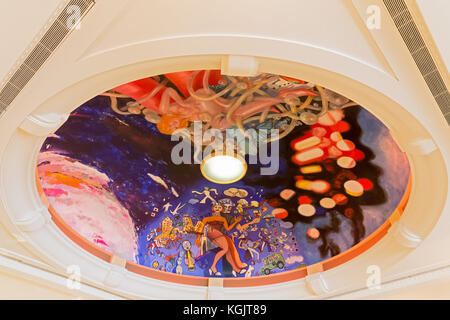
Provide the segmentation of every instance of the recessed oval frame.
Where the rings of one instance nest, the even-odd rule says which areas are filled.
[[[201,298],[208,291],[209,279],[190,276],[182,276],[155,270],[127,261],[118,270],[115,256],[97,247],[74,232],[59,216],[49,204],[36,178],[35,171],[37,155],[45,137],[26,133],[18,127],[10,137],[2,159],[0,194],[10,221],[41,255],[60,268],[67,267],[69,259],[62,256],[64,246],[78,261],[70,261],[87,266],[92,263],[92,268],[87,271],[84,279],[88,283],[105,285],[105,273],[113,269],[125,279],[118,284],[107,286],[108,290],[132,297],[153,297],[180,298],[191,292],[193,298]],[[251,278],[223,279],[223,286],[231,297],[240,298],[252,291],[259,298],[270,298],[279,293],[281,298],[289,293],[295,298],[300,296],[295,290],[305,286],[309,276],[320,272],[329,284],[329,294],[341,291],[343,281],[350,282],[353,288],[362,288],[365,284],[356,274],[348,275],[348,270],[358,268],[358,272],[365,275],[365,269],[360,267],[371,261],[380,266],[393,263],[412,250],[394,243],[394,236],[389,236],[388,231],[393,224],[399,221],[422,239],[432,230],[442,211],[448,190],[436,194],[426,185],[447,181],[447,169],[439,149],[425,155],[406,153],[412,170],[407,190],[400,204],[384,224],[356,246],[334,257],[312,266],[278,274]],[[317,83],[340,93],[361,104],[389,127],[400,147],[404,150],[409,138],[404,132],[414,132],[428,139],[432,139],[425,128],[405,109],[386,96],[352,79],[323,69],[294,62],[258,57],[260,71],[295,77]],[[87,100],[106,89],[123,82],[123,75],[127,74],[126,81],[162,73],[187,70],[220,68],[222,55],[197,55],[147,61],[122,67],[102,73],[79,82],[58,93],[36,108],[33,114],[45,114],[49,112],[64,114],[76,108],[80,99]],[[6,188],[12,183],[22,184],[27,204]],[[423,202],[432,203],[426,224],[421,216],[421,210],[427,205]],[[36,208],[31,211],[19,212],[18,208],[25,205]],[[14,159],[21,155],[29,158],[14,164]],[[18,169],[24,173],[14,182],[13,177]],[[147,293],[149,286],[154,288],[155,292]],[[59,244],[50,239],[60,239]],[[337,279],[336,274],[342,274],[341,279]],[[72,104],[67,104],[72,100],[77,100]],[[0,118],[0,125],[5,119]],[[399,126],[394,126],[398,119]],[[58,128],[51,128],[51,133]]]

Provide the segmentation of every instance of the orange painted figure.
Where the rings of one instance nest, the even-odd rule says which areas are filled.
[[[246,271],[247,264],[242,262],[235,245],[231,238],[224,234],[220,229],[224,228],[228,231],[234,228],[237,223],[241,221],[242,217],[237,217],[233,223],[229,225],[225,217],[221,216],[221,212],[225,209],[219,202],[212,205],[212,216],[204,218],[202,221],[203,227],[201,231],[203,233],[205,225],[207,228],[207,238],[221,249],[215,256],[212,264],[209,270],[210,275],[222,276],[217,270],[216,265],[219,260],[224,256],[233,268],[232,272],[235,277],[239,274],[244,274]],[[197,239],[197,243],[200,237],[200,235]],[[198,242],[197,245],[201,245]]]
[[[181,239],[180,235],[181,231],[177,228],[173,226],[173,222],[171,218],[167,217],[165,218],[164,218],[161,224],[161,234],[155,237],[154,241],[154,245],[158,247],[166,247],[166,248],[178,243]]]
[[[179,115],[173,115],[163,114],[161,118],[161,122],[158,123],[157,126],[158,129],[161,133],[169,135],[173,133],[175,130],[185,128],[188,126],[189,120]]]

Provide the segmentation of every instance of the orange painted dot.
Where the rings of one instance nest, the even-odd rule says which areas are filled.
[[[176,130],[182,128],[186,128],[188,125],[188,119],[184,118],[183,118],[179,115],[175,115],[163,114],[161,118],[161,120],[157,125],[158,129],[161,133],[170,135],[171,134]]]
[[[332,146],[328,148],[328,154],[329,158],[336,158],[340,157],[343,153],[343,152],[339,150],[336,146]]]
[[[288,211],[286,209],[282,208],[277,208],[273,210],[272,209],[272,214],[275,218],[279,219],[283,219],[287,217],[288,215]]]
[[[320,235],[320,233],[318,229],[316,228],[309,228],[307,232],[307,235],[312,239],[318,239]]]
[[[285,189],[280,192],[280,197],[284,200],[288,200],[292,198],[295,194],[295,191],[290,189]]]
[[[325,128],[321,127],[316,127],[312,129],[312,134],[317,137],[322,137],[326,135],[327,131]]]
[[[320,144],[317,146],[321,148],[326,148],[330,146],[331,146],[332,143],[330,139],[323,137],[322,138]]]
[[[339,205],[345,205],[348,201],[348,199],[345,195],[341,194],[337,194],[332,197],[332,198],[338,206]]]
[[[354,215],[354,209],[350,208],[346,208],[344,211],[344,215],[348,218],[352,218]]]

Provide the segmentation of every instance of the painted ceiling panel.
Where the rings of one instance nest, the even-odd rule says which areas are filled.
[[[234,277],[262,276],[291,270],[322,262],[348,250],[375,232],[392,214],[404,196],[409,181],[410,171],[407,158],[400,150],[384,125],[364,108],[336,93],[320,86],[297,79],[277,75],[263,74],[253,77],[222,76],[218,70],[171,73],[138,80],[118,86],[92,99],[73,111],[65,124],[46,139],[38,159],[38,171],[43,190],[56,212],[80,235],[105,250],[146,267],[180,275]],[[242,179],[228,183],[214,183],[200,169],[209,154],[216,155],[220,147],[228,146],[227,141],[218,139],[233,134],[233,156],[245,159],[247,171]],[[213,128],[215,134],[207,138],[206,133]],[[227,167],[220,167],[219,173],[227,172]]]

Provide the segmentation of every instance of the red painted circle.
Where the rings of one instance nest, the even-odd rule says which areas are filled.
[[[373,184],[370,180],[365,178],[362,178],[357,180],[363,187],[363,188],[365,191],[370,190],[373,188]]]
[[[311,204],[312,200],[307,196],[299,196],[298,199],[298,203],[301,204]]]
[[[350,208],[346,208],[344,212],[344,215],[348,218],[352,218],[354,214],[354,209]]]
[[[335,126],[335,130],[341,132],[345,132],[349,130],[350,128],[350,124],[349,126],[348,122],[344,121],[339,121]]]
[[[332,197],[332,198],[336,203],[338,205],[345,205],[348,201],[348,199],[345,195],[341,194],[337,194]]]

